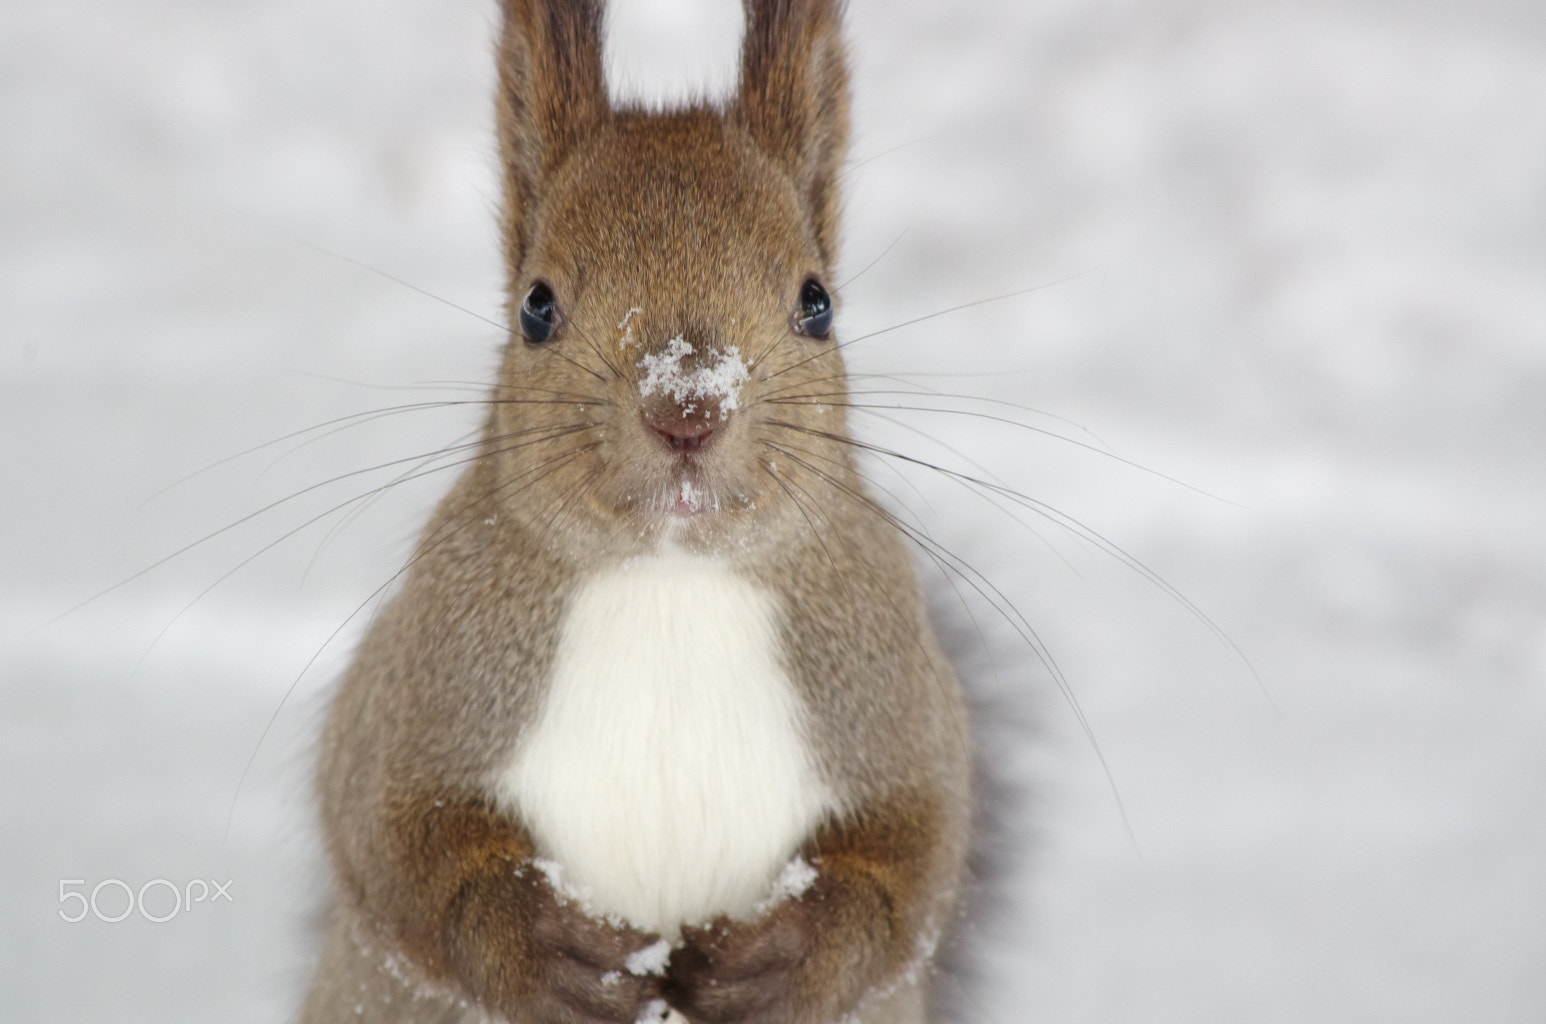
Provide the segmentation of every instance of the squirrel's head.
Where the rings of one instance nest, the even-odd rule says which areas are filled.
[[[846,443],[846,381],[833,322],[832,275],[838,226],[837,178],[847,142],[847,75],[836,0],[748,0],[738,94],[721,108],[702,105],[666,112],[613,108],[602,73],[601,10],[597,0],[506,0],[499,54],[498,122],[505,197],[503,226],[511,329],[486,442],[501,505],[566,546],[631,549],[668,540],[696,550],[785,543],[793,531],[818,530],[837,504],[859,500]]]

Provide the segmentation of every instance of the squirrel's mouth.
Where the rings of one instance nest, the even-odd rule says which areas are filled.
[[[712,469],[695,458],[685,457],[674,462],[657,481],[653,490],[643,504],[646,513],[664,525],[685,525],[690,522],[709,529],[711,521],[743,518],[743,514],[757,509],[759,495],[735,474],[720,472],[718,466]]]
[[[759,508],[761,496],[735,465],[721,465],[723,460],[703,457],[708,453],[683,452],[659,465],[634,467],[644,472],[635,478],[619,505],[658,527],[670,528],[691,526],[693,530],[707,529],[714,532],[728,527],[730,520],[744,521],[744,514]]]
[[[719,512],[721,505],[721,498],[717,488],[707,484],[694,466],[684,460],[673,471],[670,482],[663,490],[658,506],[661,513],[669,517],[687,517]]]

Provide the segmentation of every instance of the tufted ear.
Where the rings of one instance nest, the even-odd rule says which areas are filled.
[[[574,151],[610,114],[602,58],[602,0],[503,0],[503,20],[498,46],[497,128],[504,181],[504,239],[510,275],[516,273],[529,243],[533,216],[555,172]]]
[[[787,170],[803,199],[817,244],[829,269],[835,261],[839,226],[838,172],[846,154],[849,131],[849,74],[841,32],[842,0],[745,0],[747,26],[742,48],[739,92],[733,110],[734,116],[769,155]]]

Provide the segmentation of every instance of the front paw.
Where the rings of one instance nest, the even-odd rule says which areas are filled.
[[[683,928],[681,947],[673,951],[663,993],[669,1004],[696,1024],[798,1024],[835,1019],[852,1006],[852,991],[858,988],[867,956],[862,942],[855,944],[851,930],[844,927],[833,887],[820,885],[803,896],[777,904],[754,921],[744,922],[721,918],[706,926]]]
[[[524,969],[526,991],[514,1011],[514,1018],[525,1024],[631,1024],[642,1019],[652,1021],[651,1004],[659,998],[660,979],[639,968],[640,963],[650,961],[649,953],[664,943],[659,937],[589,914],[580,902],[552,886],[543,871],[522,871],[527,936]]]

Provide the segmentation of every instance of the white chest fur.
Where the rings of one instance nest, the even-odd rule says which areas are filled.
[[[814,772],[802,726],[802,706],[777,657],[778,608],[773,597],[715,560],[663,554],[600,572],[580,585],[565,614],[549,690],[537,717],[495,782],[497,794],[526,820],[543,855],[563,865],[567,880],[584,889],[597,910],[620,915],[640,927],[672,935],[680,924],[745,913],[767,895],[774,878],[830,804]]]

